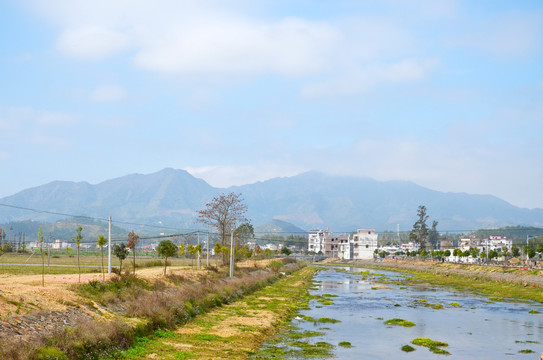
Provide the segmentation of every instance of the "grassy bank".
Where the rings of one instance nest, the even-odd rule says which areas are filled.
[[[140,338],[134,347],[120,354],[117,358],[128,359],[158,358],[163,359],[246,359],[258,349],[264,341],[270,337],[280,325],[285,323],[293,316],[300,305],[300,300],[307,296],[307,288],[316,269],[312,267],[306,267],[285,277],[270,285],[232,303],[198,316],[185,325],[175,330],[146,337]]]
[[[419,282],[423,281],[435,285],[451,287],[463,291],[469,291],[493,297],[497,299],[509,298],[531,300],[543,303],[543,290],[540,286],[539,282],[543,279],[533,278],[533,275],[524,281],[519,281],[518,276],[512,275],[504,272],[503,268],[491,266],[479,267],[475,269],[468,266],[464,268],[457,266],[453,268],[447,265],[435,264],[425,264],[381,263],[366,262],[355,264],[349,264],[349,266],[397,271],[409,273],[415,276],[406,282]]]
[[[224,273],[211,270],[197,278],[190,278],[180,275],[175,275],[164,278],[151,280],[130,276],[115,277],[110,281],[92,281],[86,284],[77,285],[73,288],[85,301],[79,306],[96,313],[93,319],[83,320],[70,327],[66,327],[55,332],[33,337],[31,341],[14,337],[4,338],[0,346],[0,355],[6,359],[97,359],[101,357],[122,358],[123,351],[131,346],[141,344],[141,340],[149,336],[160,336],[186,323],[195,316],[232,302],[278,280],[282,275],[271,267],[267,269],[240,269],[234,279],[225,278]],[[298,269],[299,265],[290,262],[285,259],[286,264],[278,260],[283,265],[280,271],[288,273]]]

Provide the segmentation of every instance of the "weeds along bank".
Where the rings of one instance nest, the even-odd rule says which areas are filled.
[[[23,337],[12,334],[0,334],[0,356],[4,359],[94,359],[113,356],[121,350],[129,347],[140,337],[152,333],[158,329],[172,329],[187,322],[193,317],[210,309],[231,302],[257,290],[298,269],[303,266],[287,259],[272,261],[266,269],[249,268],[239,269],[237,277],[230,279],[218,271],[209,271],[197,278],[189,278],[182,275],[171,275],[161,279],[148,280],[128,275],[114,278],[110,281],[91,281],[85,284],[73,285],[73,291],[79,295],[80,301],[73,307],[93,315],[78,318],[67,327],[57,327],[44,333],[27,335]],[[46,317],[48,313],[28,315]]]
[[[543,275],[539,275],[540,271],[521,268],[504,268],[497,266],[466,265],[460,264],[414,262],[383,262],[363,261],[352,264],[341,264],[352,266],[406,272],[413,274],[417,278],[433,284],[453,287],[463,290],[473,291],[494,296],[532,300],[543,303]]]
[[[118,354],[117,359],[176,359],[227,360],[260,359],[259,350],[263,343],[268,340],[276,333],[283,333],[287,328],[283,327],[296,315],[301,308],[308,307],[310,299],[315,298],[308,293],[309,287],[313,284],[312,277],[319,269],[311,265],[280,279],[272,284],[250,294],[232,303],[214,309],[198,316],[186,324],[170,331],[158,330],[146,337],[140,337],[131,348]]]

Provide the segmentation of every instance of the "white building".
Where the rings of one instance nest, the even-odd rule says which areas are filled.
[[[513,239],[507,238],[500,236],[494,236],[490,235],[488,239],[484,239],[481,241],[481,245],[486,249],[493,250],[501,249],[505,247],[510,251],[511,251],[513,243]]]
[[[313,230],[308,232],[308,250],[309,252],[313,252],[316,254],[320,253],[324,254],[325,248],[325,238],[329,235],[328,231],[317,230]]]
[[[401,246],[402,252],[406,253],[408,251],[410,252],[415,251],[419,251],[420,247],[418,243],[411,241],[410,242],[401,244]]]
[[[358,229],[356,234],[354,234],[352,239],[353,245],[353,259],[373,259],[375,250],[377,249],[378,243],[378,235],[376,234],[374,229]]]
[[[350,238],[346,238],[348,239],[341,239],[339,244],[337,256],[342,259],[346,260],[350,260],[353,259],[353,243]]]

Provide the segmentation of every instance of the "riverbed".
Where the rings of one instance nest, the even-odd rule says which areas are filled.
[[[314,285],[310,291],[315,297],[292,323],[297,332],[318,331],[321,335],[309,337],[303,340],[311,344],[331,344],[330,352],[325,357],[343,359],[436,359],[448,356],[432,352],[428,347],[411,344],[414,338],[428,338],[449,344],[438,348],[455,359],[538,359],[543,349],[543,305],[537,302],[485,297],[471,293],[437,287],[424,283],[410,282],[407,286],[403,280],[412,275],[396,272],[337,267],[324,269],[314,276]],[[291,340],[285,339],[272,346],[286,350],[281,358],[304,359],[300,352],[289,353],[288,349],[296,346]],[[385,321],[395,317],[413,322],[415,326],[410,327],[386,325]],[[322,318],[328,318],[341,321],[336,323],[325,323],[314,321]],[[407,353],[401,349],[407,344],[415,350]]]

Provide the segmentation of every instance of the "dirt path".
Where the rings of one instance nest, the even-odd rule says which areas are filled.
[[[217,308],[205,314],[200,315],[165,338],[156,339],[145,346],[147,351],[138,358],[143,359],[246,359],[270,336],[275,332],[278,325],[285,322],[294,312],[297,306],[297,301],[305,292],[314,270],[309,268],[305,268],[300,271],[288,276],[265,288],[234,303]]]

